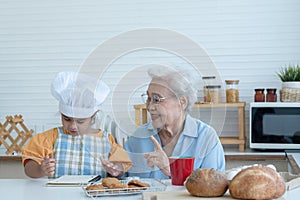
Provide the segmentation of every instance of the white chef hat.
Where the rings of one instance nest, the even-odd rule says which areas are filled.
[[[80,118],[86,118],[90,117],[97,111],[108,95],[110,91],[109,87],[102,81],[84,74],[75,72],[61,72],[56,75],[51,85],[51,92],[54,97],[59,101],[59,111],[63,114],[69,117]]]

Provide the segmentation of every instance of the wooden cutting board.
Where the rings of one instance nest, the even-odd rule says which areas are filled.
[[[142,196],[142,199],[145,200],[167,200],[174,199],[179,200],[183,199],[188,200],[192,199],[195,200],[195,199],[202,200],[233,200],[233,199],[227,192],[224,196],[220,197],[196,197],[189,194],[187,190],[182,190],[178,191],[172,191],[154,192],[144,192]]]

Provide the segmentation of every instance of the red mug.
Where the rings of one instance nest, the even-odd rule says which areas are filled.
[[[181,156],[177,157],[169,157],[170,169],[171,173],[172,185],[183,185],[184,182],[189,175],[193,172],[194,168],[194,157],[186,156]]]

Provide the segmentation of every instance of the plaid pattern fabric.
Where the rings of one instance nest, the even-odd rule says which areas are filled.
[[[104,137],[98,137],[86,135],[73,136],[64,133],[62,127],[58,127],[58,136],[56,142],[54,146],[54,157],[56,160],[56,168],[55,173],[53,178],[59,177],[63,175],[101,175],[102,177],[106,177],[106,172],[102,168],[102,164],[99,158],[102,157],[107,160],[110,149],[110,144],[107,132],[104,133]]]

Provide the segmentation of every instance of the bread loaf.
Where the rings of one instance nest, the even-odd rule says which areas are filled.
[[[197,169],[196,171],[195,169],[187,179],[185,183],[185,186],[190,194],[194,196],[205,197],[215,197],[224,195],[228,188],[228,183],[227,178],[225,174],[214,169]]]
[[[230,194],[233,198],[244,199],[258,199],[256,200],[269,199],[278,198],[284,194],[286,189],[285,183],[282,177],[274,170],[268,167],[260,165],[259,166],[255,166],[244,169],[234,176],[229,185],[229,190]]]

